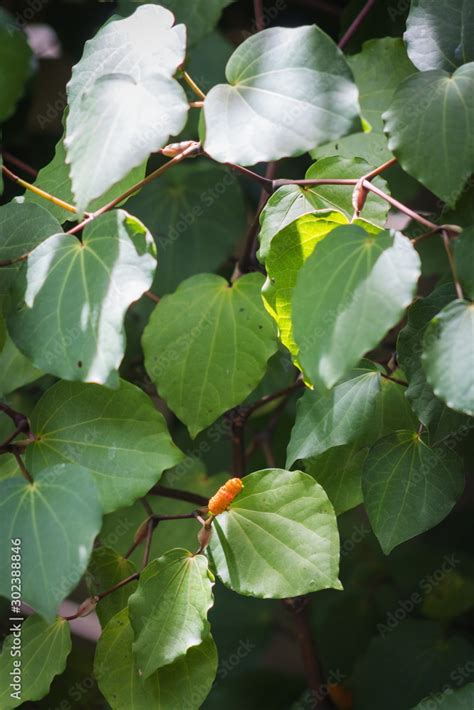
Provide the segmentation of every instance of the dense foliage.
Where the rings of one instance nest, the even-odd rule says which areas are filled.
[[[166,0],[148,5],[122,0],[85,43],[67,84],[67,102],[58,109],[64,132],[36,177],[14,151],[29,146],[22,120],[39,68],[27,40],[35,23],[24,13],[0,13],[0,118],[4,124],[3,203],[0,210],[0,590],[5,634],[0,673],[0,708],[91,708],[180,710],[186,708],[337,708],[341,710],[471,710],[474,706],[474,559],[472,553],[473,488],[468,463],[474,445],[474,5],[467,0],[414,0],[410,3],[359,2],[335,3],[326,28],[327,3],[316,3],[306,24],[284,3],[256,3],[245,40],[232,34],[233,0]],[[102,628],[95,645],[79,637],[91,612]]]

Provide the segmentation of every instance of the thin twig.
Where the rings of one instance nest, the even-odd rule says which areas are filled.
[[[146,291],[142,294],[151,300],[156,303],[159,303],[160,301],[160,297],[148,290]]]
[[[2,165],[2,172],[10,179],[24,188],[69,212],[77,214],[78,210],[72,205],[56,197],[34,185],[24,180],[11,171],[4,165]]]
[[[449,238],[447,232],[443,230],[441,234],[443,241],[444,246],[448,259],[451,271],[456,292],[458,298],[462,300],[464,297],[463,291],[458,277],[456,264],[453,255]]]
[[[255,23],[255,27],[257,31],[262,31],[265,27],[265,18],[263,4],[263,0],[254,0],[254,9]]]
[[[159,522],[155,522],[152,516],[148,521],[147,526],[147,530],[145,540],[143,557],[142,564],[142,568],[146,567],[149,561],[150,554],[152,541],[154,532]]]
[[[183,74],[183,78],[184,80],[200,100],[205,100],[206,96],[205,94],[199,87],[188,73],[184,71]]]
[[[18,257],[7,259],[0,260],[0,268],[3,267],[9,267],[27,259],[30,253],[26,253]]]
[[[338,46],[341,50],[346,46],[349,41],[359,28],[375,4],[376,0],[368,0],[364,6],[348,28],[339,42]]]
[[[364,187],[374,193],[405,214],[409,216],[414,220],[417,221],[430,229],[437,229],[437,225],[421,216],[421,215],[414,211],[410,208],[386,193],[366,180],[364,180],[363,185]]]
[[[167,487],[157,484],[148,492],[151,494],[171,499],[189,502],[203,507],[207,507],[208,499],[198,494],[187,491]]]
[[[229,163],[224,163],[234,171],[242,174],[256,182],[268,193],[271,194],[274,190],[274,181],[268,178],[237,164]],[[208,154],[204,153],[203,155],[213,160]]]
[[[9,151],[2,150],[3,157],[6,161],[19,168],[32,177],[35,178],[37,177],[38,171],[20,159],[8,152]]]
[[[24,463],[20,454],[16,448],[12,447],[11,451],[15,458],[18,466],[22,474],[28,482],[28,483],[33,484],[33,479],[27,469]]]
[[[393,377],[384,373],[380,373],[383,378],[387,380],[391,381],[405,387],[409,387],[407,382]]]

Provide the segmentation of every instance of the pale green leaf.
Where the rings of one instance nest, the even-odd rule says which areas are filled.
[[[239,279],[231,286],[219,275],[201,274],[182,282],[175,293],[163,297],[153,313],[143,335],[146,370],[167,404],[187,426],[193,438],[202,430],[214,422],[219,415],[242,402],[258,384],[265,374],[267,361],[276,350],[277,346],[272,320],[265,312],[260,293],[263,277],[259,274],[249,274]]]
[[[450,408],[474,417],[474,304],[463,300],[457,300],[448,304],[435,316],[426,329],[423,340],[422,362],[428,382],[434,390],[434,394],[447,404]]]
[[[300,217],[285,227],[272,238],[266,257],[265,263],[267,274],[267,278],[262,290],[263,301],[267,310],[277,323],[281,342],[289,349],[295,359],[298,353],[298,348],[294,341],[292,322],[291,318],[294,290],[300,269],[312,253],[317,243],[324,238],[333,230],[342,224],[347,224],[347,217],[337,212],[332,212],[319,216],[311,214]]]
[[[55,147],[55,154],[51,162],[40,170],[33,185],[56,197],[72,205],[74,200],[69,172],[69,167],[66,163],[66,155],[62,137]],[[140,165],[132,169],[125,177],[110,188],[98,199],[93,200],[90,205],[91,212],[110,202],[145,177],[146,161]],[[40,205],[61,222],[68,221],[74,221],[78,219],[78,215],[48,201],[31,191],[26,190],[24,196],[26,203],[35,203]]]
[[[260,261],[264,264],[270,248],[270,244],[275,235],[302,216],[315,211],[313,205],[307,198],[307,191],[296,185],[286,185],[276,190],[270,197],[260,215],[260,229],[258,237],[260,246],[257,255]]]
[[[183,549],[173,549],[158,559],[153,561],[141,572],[137,590],[129,599],[129,615],[135,640],[132,646],[136,664],[143,678],[147,679],[156,671],[185,655],[190,648],[198,646],[209,636],[210,630],[207,614],[213,603],[212,584],[207,558],[203,554],[194,555]]]
[[[303,369],[313,383],[331,387],[356,365],[360,357],[377,345],[386,332],[396,324],[413,298],[420,273],[420,260],[409,240],[397,233],[383,232],[377,235],[369,234],[362,228],[352,225],[338,227],[318,244],[299,272],[293,295],[292,321],[294,338],[299,349],[298,357]]]
[[[380,165],[389,160],[393,157],[392,153],[389,151],[385,135],[373,131],[368,133],[361,132],[349,135],[318,147],[310,152],[312,157],[316,159],[325,157],[338,156],[349,159],[359,157],[363,159],[368,163],[372,165]]]
[[[5,638],[0,659],[0,706],[5,710],[18,707],[29,701],[37,701],[47,695],[54,677],[60,674],[65,670],[67,657],[71,650],[71,640],[68,622],[61,618],[56,619],[51,625],[38,616],[32,615],[21,623],[21,643],[20,648],[11,634]],[[21,681],[19,685],[21,689],[16,691],[16,697],[12,697],[16,689],[10,685],[15,679],[11,674],[18,670]]]
[[[173,26],[174,16],[163,7],[148,4],[140,7],[127,19],[117,19],[106,24],[93,39],[86,43],[82,59],[74,68],[67,88],[69,108],[66,124],[65,144],[73,191],[79,211],[83,211],[93,199],[99,197],[157,150],[168,142],[170,135],[177,135],[185,125],[189,106],[184,90],[173,76],[185,58],[185,29],[183,25]]]
[[[413,63],[422,71],[441,69],[452,72],[460,65],[474,60],[474,8],[470,0],[412,0],[408,17],[404,38],[409,56]]]
[[[43,372],[35,367],[15,346],[11,338],[7,335],[4,347],[0,353],[0,397],[13,391],[16,389],[36,380],[43,375]]]
[[[471,710],[474,706],[474,683],[469,683],[461,688],[454,689],[449,688],[438,694],[424,698],[413,710],[429,710],[436,707],[436,710]]]
[[[153,4],[158,4],[168,9],[174,14],[176,21],[186,25],[188,41],[188,45],[193,45],[208,34],[217,24],[219,20],[223,9],[235,0],[154,0]],[[140,4],[145,4],[146,0],[119,0],[118,8],[121,14],[128,14]]]
[[[382,132],[383,128],[382,113],[389,107],[394,93],[403,79],[417,71],[408,58],[403,41],[399,38],[386,37],[382,39],[373,39],[365,42],[360,53],[348,57],[348,62],[359,90],[359,99],[363,116],[370,124],[373,131]]]
[[[114,710],[176,710],[180,708],[199,708],[209,692],[217,672],[217,651],[214,643],[210,635],[202,645],[191,648],[184,657],[167,666],[161,668],[146,680],[140,674],[132,653],[133,633],[128,617],[128,613],[125,608],[109,622],[98,643],[94,664],[94,673],[100,689],[110,706]]]
[[[92,554],[86,574],[86,582],[91,596],[99,594],[111,588],[137,571],[135,565],[130,560],[123,557],[114,550],[101,545],[95,548]],[[121,587],[102,599],[95,610],[103,628],[118,612],[127,607],[129,596],[136,590],[137,582],[133,581]]]
[[[101,527],[101,511],[97,488],[89,472],[76,465],[58,464],[34,474],[34,483],[30,484],[20,476],[0,481],[0,533],[2,540],[21,539],[22,554],[22,599],[47,619],[52,620],[60,603],[77,585],[87,566],[94,540]],[[10,594],[10,544],[3,544],[0,558],[0,593],[7,598]]]
[[[31,421],[36,440],[27,450],[27,462],[31,462],[35,470],[61,462],[72,462],[91,470],[98,488],[105,513],[127,505],[146,493],[159,479],[163,471],[175,465],[184,457],[170,439],[164,418],[154,407],[151,400],[137,387],[122,380],[119,389],[114,390],[91,384],[60,382],[47,390],[32,413]]]
[[[464,230],[456,241],[454,247],[454,251],[457,275],[465,295],[469,300],[474,300],[474,226]]]
[[[17,102],[23,94],[26,82],[33,66],[33,57],[26,36],[13,19],[4,9],[0,8],[0,121],[5,121],[13,112]]]
[[[468,417],[447,407],[444,402],[435,395],[431,386],[427,380],[425,370],[422,364],[423,338],[429,324],[436,314],[456,297],[455,290],[453,284],[447,283],[440,286],[427,297],[416,301],[408,310],[408,320],[406,325],[400,332],[397,343],[398,359],[409,381],[409,385],[406,391],[406,397],[421,421],[429,430],[431,443],[435,444],[452,435],[461,436],[469,430],[470,422]]]
[[[142,189],[140,193],[128,203],[128,209],[148,227],[154,236],[158,249],[159,260],[153,288],[154,293],[161,295],[175,290],[181,281],[197,273],[215,271],[233,252],[235,246],[245,233],[246,223],[246,210],[241,188],[235,174],[228,169],[207,160],[197,160],[187,164],[179,165],[162,176],[157,184],[153,183]]]
[[[119,379],[117,370],[124,356],[125,340],[123,322],[126,310],[151,285],[156,265],[155,250],[151,235],[140,222],[123,211],[118,210],[100,216],[85,228],[82,241],[65,234],[58,234],[49,238],[32,252],[14,284],[12,308],[9,315],[9,332],[16,346],[40,369],[65,379],[99,383],[117,388]]]
[[[369,433],[374,420],[376,401],[380,391],[380,374],[375,370],[361,370],[353,371],[353,376],[329,391],[307,390],[298,402],[295,422],[288,447],[286,466],[291,466],[296,461],[321,454],[328,449],[359,440]]]
[[[443,444],[431,449],[422,437],[412,431],[401,431],[381,439],[371,448],[365,461],[362,482],[365,506],[373,529],[385,554],[401,543],[432,528],[449,514],[464,488],[464,478],[461,459],[448,447]]]
[[[467,180],[474,170],[474,61],[456,70],[452,76],[443,71],[429,71],[412,75],[401,83],[388,110],[384,114],[385,130],[389,138],[388,147],[398,159],[403,169],[452,207],[460,195]]]
[[[250,474],[244,478],[244,488],[230,505],[228,510],[214,519],[210,550],[217,573],[224,584],[240,594],[266,598],[283,598],[297,596],[328,588],[342,589],[338,579],[339,539],[334,511],[323,489],[308,475],[299,471],[288,471],[280,469],[269,469]]]
[[[359,505],[363,500],[361,481],[363,465],[368,452],[367,448],[360,449],[360,443],[337,446],[326,451],[319,456],[305,460],[305,471],[315,479],[324,489],[335,510],[336,516]]]
[[[49,237],[61,231],[61,225],[44,207],[39,205],[11,202],[0,207],[0,260],[14,260],[27,254]],[[17,274],[21,262],[8,266],[1,267],[0,296],[6,295]]]
[[[302,154],[317,145],[346,134],[357,128],[359,110],[356,87],[343,54],[323,31],[315,25],[297,28],[270,28],[251,36],[237,48],[226,67],[227,84],[214,87],[207,95],[204,107],[206,134],[204,148],[215,160],[247,165]]]

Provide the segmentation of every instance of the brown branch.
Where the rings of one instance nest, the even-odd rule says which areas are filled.
[[[387,380],[391,381],[405,387],[409,387],[407,382],[393,377],[384,373],[380,373],[383,378]]]
[[[255,23],[255,27],[257,31],[262,31],[265,27],[265,19],[263,5],[263,0],[254,0],[254,9]]]
[[[338,46],[341,50],[347,45],[350,40],[357,31],[364,21],[366,17],[375,5],[376,0],[368,0],[364,6],[348,28],[339,42]]]
[[[14,447],[12,447],[11,452],[14,456],[16,460],[18,466],[22,474],[28,482],[29,484],[33,484],[33,479],[27,469],[18,450]]]
[[[189,502],[203,507],[207,507],[208,499],[198,494],[182,490],[170,488],[157,484],[148,492],[151,494],[171,499]]]
[[[449,238],[447,232],[443,230],[441,235],[443,240],[444,247],[447,255],[452,276],[455,287],[456,292],[458,299],[462,300],[464,297],[463,291],[458,277],[456,264],[453,255]]]
[[[171,168],[186,158],[197,156],[201,151],[200,144],[196,142],[191,142],[186,148],[176,155],[166,163],[154,171],[120,195],[91,214],[83,221],[68,231],[67,234],[75,235],[96,218],[109,211],[139,190],[157,178]]]
[[[149,299],[156,303],[159,303],[160,301],[160,297],[148,290],[143,293],[144,297],[145,296]]]
[[[37,177],[38,171],[33,168],[29,165],[8,152],[9,151],[2,150],[3,157],[6,161],[10,163],[16,167],[19,168],[32,177],[35,178]]]
[[[410,208],[386,193],[366,180],[363,181],[363,186],[383,199],[403,213],[422,224],[428,228],[433,230],[438,228],[436,224],[426,219]]]

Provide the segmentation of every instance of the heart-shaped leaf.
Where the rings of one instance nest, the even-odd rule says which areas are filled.
[[[368,452],[367,448],[361,448],[359,443],[349,445],[337,446],[326,451],[319,456],[305,460],[305,471],[315,479],[324,489],[335,510],[336,516],[359,505],[363,500],[361,484],[363,465]]]
[[[138,8],[130,18],[110,20],[98,33],[95,38],[87,42],[81,61],[74,67],[72,77],[67,87],[69,109],[66,124],[65,143],[73,190],[79,211],[83,211],[93,199],[98,197],[166,143],[171,135],[177,135],[185,125],[189,106],[184,90],[173,76],[185,57],[185,29],[183,25],[173,27],[174,17],[166,8],[148,4]]]
[[[47,695],[54,677],[62,673],[66,666],[66,660],[72,648],[69,626],[68,622],[61,618],[56,619],[51,625],[36,615],[32,615],[22,623],[12,625],[21,627],[21,646],[17,644],[18,633],[8,635],[3,644],[0,667],[0,706],[5,710],[18,707],[29,701],[37,701]],[[19,690],[13,688],[15,670],[20,677]]]
[[[217,517],[213,523],[214,530],[210,545],[213,560],[218,575],[224,584],[240,594],[266,598],[282,598],[296,596],[327,588],[342,589],[338,579],[339,539],[334,511],[323,489],[308,475],[299,471],[268,469],[245,476],[243,489],[230,505],[228,510]]]
[[[448,304],[432,320],[426,330],[423,341],[422,361],[428,382],[432,386],[435,395],[443,401],[452,409],[474,417],[474,304],[466,301],[457,300]]]
[[[140,222],[123,211],[119,210],[99,216],[84,229],[83,242],[67,234],[58,234],[49,238],[32,252],[15,283],[8,329],[17,347],[40,369],[65,379],[100,383],[117,388],[119,381],[117,369],[125,351],[125,337],[123,323],[126,309],[151,286],[156,265],[152,237]]]
[[[400,431],[378,441],[370,450],[364,464],[362,484],[365,506],[373,529],[385,554],[401,543],[428,530],[445,518],[453,507],[464,489],[464,477],[461,459],[449,448],[443,444],[431,449],[424,439],[414,432]]]
[[[133,645],[133,651],[137,666],[145,679],[149,678],[156,670],[173,662],[185,655],[191,647],[199,646],[210,634],[210,626],[207,620],[207,613],[213,603],[211,578],[208,569],[207,559],[203,554],[193,555],[184,549],[173,549],[158,559],[151,562],[141,573],[137,590],[129,599],[129,615],[135,638]]]
[[[216,275],[202,274],[183,281],[175,293],[164,297],[154,310],[143,336],[146,370],[169,406],[188,427],[192,437],[211,424],[223,413],[242,402],[254,389],[265,374],[267,361],[276,350],[277,345],[272,320],[265,312],[260,294],[263,277],[256,273],[243,276],[230,287],[226,280]]]
[[[201,645],[190,648],[186,655],[167,666],[161,668],[146,679],[140,674],[134,657],[132,653],[133,631],[128,618],[128,610],[124,609],[108,623],[98,643],[94,664],[94,673],[100,689],[110,706],[114,710],[173,710],[190,707],[190,698],[192,698],[192,707],[200,707],[210,690],[217,671],[217,650],[210,635]]]
[[[47,390],[32,413],[31,424],[36,437],[35,441],[27,450],[27,461],[36,469],[62,462],[71,462],[90,469],[96,481],[104,511],[108,512],[126,506],[145,494],[159,479],[163,471],[174,466],[182,460],[183,455],[171,440],[163,416],[158,412],[144,392],[122,379],[118,390],[111,390],[104,387],[79,383],[60,382]]]
[[[474,8],[469,0],[412,0],[407,20],[406,30],[404,37],[410,59],[420,71],[440,69],[448,71],[452,71],[462,64],[474,60]]]
[[[294,339],[298,348],[298,357],[304,371],[313,383],[331,387],[356,365],[362,356],[376,346],[387,331],[396,324],[413,298],[420,273],[420,259],[409,240],[399,234],[385,231],[373,236],[356,225],[338,227],[319,242],[299,272],[293,294],[292,318]]]
[[[114,550],[103,545],[94,548],[86,574],[86,581],[91,596],[99,594],[111,588],[136,572],[136,567],[130,560],[123,557]],[[136,589],[138,583],[133,581],[115,590],[112,594],[102,598],[96,608],[96,613],[103,628],[118,612],[127,607],[129,597]]]
[[[204,107],[206,133],[204,146],[207,153],[220,162],[230,162],[248,165],[302,154],[319,144],[346,134],[357,128],[359,123],[357,92],[351,73],[342,53],[323,31],[314,25],[297,28],[270,28],[251,36],[238,47],[227,64],[226,76],[229,83],[216,86],[207,95]]]
[[[415,74],[403,81],[396,92],[390,107],[384,114],[385,130],[389,138],[388,147],[399,160],[402,168],[448,204],[454,206],[468,178],[474,171],[474,142],[472,138],[472,126],[474,122],[474,61],[456,70],[452,76],[443,71],[432,71]],[[455,139],[457,148],[453,149],[452,139]]]
[[[13,539],[21,539],[22,571],[22,599],[48,620],[52,620],[61,601],[75,588],[87,566],[93,543],[101,525],[101,511],[97,488],[89,472],[75,465],[60,464],[34,474],[34,483],[30,484],[20,476],[0,481],[0,536],[9,543]],[[0,592],[3,596],[10,597],[10,544],[3,544],[0,558]]]

